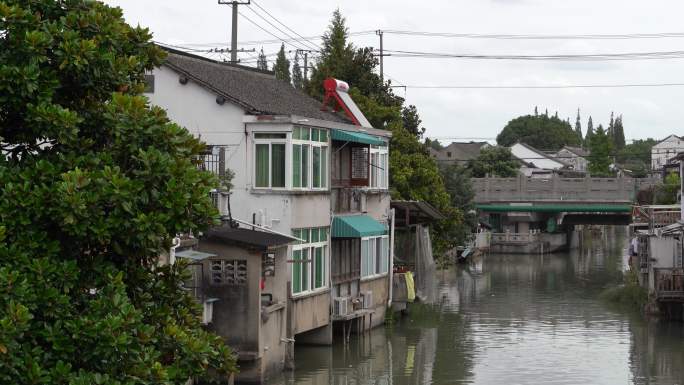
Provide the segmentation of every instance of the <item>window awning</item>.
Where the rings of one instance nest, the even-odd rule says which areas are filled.
[[[385,146],[388,144],[379,137],[360,132],[347,131],[335,129],[332,130],[331,138],[334,140],[358,143],[381,146]]]
[[[338,216],[334,217],[332,225],[332,238],[357,238],[383,235],[387,234],[387,230],[386,226],[367,215],[354,215],[350,216]]]
[[[199,261],[205,260],[205,259],[218,256],[215,254],[209,253],[193,250],[185,250],[181,251],[177,251],[174,255],[178,258],[184,258]]]

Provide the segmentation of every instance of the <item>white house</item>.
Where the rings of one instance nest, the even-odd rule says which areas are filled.
[[[580,147],[565,146],[555,153],[555,158],[565,163],[570,165],[574,171],[583,172],[587,172],[588,163],[589,151],[586,150]]]
[[[676,135],[670,135],[653,146],[651,152],[651,167],[653,171],[660,171],[664,165],[666,165],[668,161],[684,150],[684,139]]]
[[[510,147],[512,155],[523,163],[523,165],[519,171],[529,177],[548,177],[552,175],[554,171],[570,168],[569,164],[566,163],[532,147],[526,144],[519,142]]]
[[[298,238],[300,242],[287,249],[287,274],[289,279],[287,293],[272,293],[272,301],[287,304],[289,331],[278,343],[303,342],[325,344],[332,343],[332,321],[335,315],[354,316],[353,303],[362,303],[365,315],[372,314],[373,325],[383,321],[391,275],[389,267],[392,258],[388,238],[391,229],[388,182],[388,154],[389,132],[372,128],[347,93],[344,82],[327,82],[326,100],[336,112],[322,110],[322,104],[274,77],[273,73],[216,61],[170,49],[165,63],[148,75],[147,95],[152,103],[165,109],[171,119],[207,143],[209,151],[204,160],[204,167],[221,175],[229,168],[234,174],[231,196],[215,194],[220,213]],[[342,272],[337,263],[356,267],[356,284],[338,277],[333,286],[331,271]],[[262,351],[250,359],[259,359],[269,353]],[[335,300],[345,295],[344,301]]]

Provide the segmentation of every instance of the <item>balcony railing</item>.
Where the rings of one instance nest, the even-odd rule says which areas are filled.
[[[684,270],[681,268],[654,268],[654,278],[656,295],[658,299],[684,299]]]

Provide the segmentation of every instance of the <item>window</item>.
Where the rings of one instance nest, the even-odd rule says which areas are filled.
[[[388,236],[382,236],[378,237],[361,238],[361,278],[383,274],[388,272],[389,258],[389,240]]]
[[[328,250],[328,239],[329,227],[321,227],[317,228],[311,228],[293,229],[293,236],[303,240],[293,246],[292,271],[292,293],[297,294],[310,292],[327,287],[327,278],[329,261]]]
[[[387,147],[382,147],[372,146],[370,152],[370,180],[369,187],[373,188],[386,189],[388,186],[388,154]]]
[[[286,144],[285,142],[286,134],[276,133],[254,133],[255,147],[255,187],[264,188],[282,188],[286,187],[285,181],[286,169]]]
[[[292,188],[298,188],[323,189],[327,188],[328,174],[328,131],[322,129],[303,127],[294,127],[292,135]]]

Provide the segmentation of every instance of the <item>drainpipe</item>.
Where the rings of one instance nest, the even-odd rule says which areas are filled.
[[[175,264],[175,250],[179,247],[181,243],[181,239],[178,237],[174,237],[172,243],[172,245],[169,252],[169,264],[171,265]]]
[[[388,302],[387,306],[391,308],[393,296],[393,263],[394,251],[395,229],[395,210],[393,207],[390,211],[391,226],[390,229],[389,264],[389,269],[388,273],[389,279],[389,295]]]

